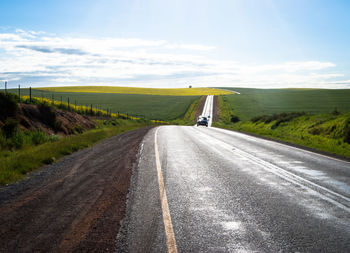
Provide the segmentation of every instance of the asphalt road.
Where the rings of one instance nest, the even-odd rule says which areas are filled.
[[[127,216],[118,237],[117,251],[124,252],[350,252],[350,163],[274,142],[230,131],[210,127],[176,126],[162,126],[148,132],[143,141],[141,154],[138,163],[138,169],[134,171],[127,209]]]
[[[214,96],[212,95],[208,95],[210,96],[207,96],[204,106],[203,111],[201,115],[204,116],[208,117],[208,127],[211,127],[212,123],[213,109],[213,104]]]

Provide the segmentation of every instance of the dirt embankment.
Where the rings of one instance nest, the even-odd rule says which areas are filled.
[[[218,96],[214,96],[213,105],[213,122],[214,122],[218,121],[220,112],[219,104],[218,100]]]
[[[22,129],[32,130],[39,129],[44,132],[49,134],[53,134],[57,133],[61,135],[68,135],[93,128],[97,126],[96,122],[90,118],[86,116],[75,113],[47,107],[27,104],[19,104],[18,112],[16,116]]]
[[[120,222],[125,214],[126,202],[133,166],[137,160],[139,146],[144,136],[150,128],[148,127],[120,134],[92,147],[76,153],[61,160],[55,164],[45,167],[39,172],[33,174],[27,179],[0,189],[0,235],[1,247],[0,252],[114,252],[116,237],[120,226]]]

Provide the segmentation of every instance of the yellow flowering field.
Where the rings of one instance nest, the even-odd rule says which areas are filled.
[[[37,90],[41,90],[51,92],[69,92],[92,93],[108,93],[131,94],[155,95],[172,96],[191,96],[214,95],[220,95],[233,94],[232,92],[225,90],[218,89],[212,88],[146,88],[126,87],[104,86],[71,86],[69,87],[51,87],[37,88]]]

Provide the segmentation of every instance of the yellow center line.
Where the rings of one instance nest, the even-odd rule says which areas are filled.
[[[162,208],[163,220],[165,228],[166,240],[168,251],[170,253],[178,253],[177,248],[174,231],[173,232],[173,227],[170,214],[167,198],[164,183],[161,168],[161,164],[160,162],[158,148],[157,139],[157,135],[159,128],[157,128],[155,132],[155,137],[154,141],[155,145],[155,154],[157,171],[159,187],[160,195],[161,206]]]

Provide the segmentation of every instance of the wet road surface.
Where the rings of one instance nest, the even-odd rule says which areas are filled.
[[[144,138],[138,166],[133,175],[128,204],[127,216],[118,237],[117,250],[123,252],[350,252],[350,163],[278,143],[231,131],[209,127],[164,126],[151,130]],[[208,97],[202,114],[211,113],[210,105],[210,95]],[[164,208],[164,197],[167,203]]]
[[[159,156],[170,214],[178,252],[350,252],[350,163],[323,156],[277,143],[238,133],[214,128],[196,127],[162,126],[158,130],[157,137]],[[129,252],[168,252],[167,236],[165,232],[155,158],[154,137],[157,130],[153,129],[145,137],[137,173],[133,177],[128,214],[119,243]]]

